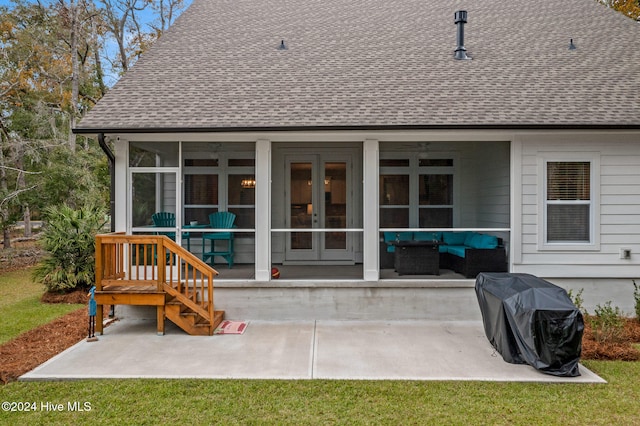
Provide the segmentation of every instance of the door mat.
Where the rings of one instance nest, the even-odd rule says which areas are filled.
[[[243,321],[231,321],[225,320],[218,326],[214,332],[214,335],[229,334],[243,334],[247,327],[248,323]]]

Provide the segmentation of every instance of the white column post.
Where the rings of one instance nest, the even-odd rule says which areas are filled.
[[[128,222],[128,213],[130,209],[128,205],[130,200],[128,195],[132,189],[133,182],[129,182],[128,163],[128,141],[118,138],[114,142],[114,147],[115,165],[114,169],[115,177],[115,210],[114,215],[111,219],[115,224],[115,232],[129,232],[131,228],[132,224]]]
[[[255,176],[256,181],[255,196],[255,275],[256,281],[269,281],[271,277],[271,169],[271,141],[267,140],[256,140],[256,147]]]
[[[379,144],[377,140],[365,140],[363,144],[363,275],[364,281],[379,281],[379,208],[378,204],[379,190],[379,178],[378,174],[379,166]]]

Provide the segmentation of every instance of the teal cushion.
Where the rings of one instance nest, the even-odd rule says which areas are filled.
[[[449,245],[464,245],[465,240],[467,235],[467,232],[444,232],[443,235],[443,242]]]
[[[415,232],[414,235],[414,240],[417,241],[440,241],[441,239],[441,232]]]
[[[474,234],[471,238],[467,238],[466,242],[465,240],[465,245],[472,248],[481,248],[482,242],[483,239],[482,234],[474,233]]]
[[[441,245],[443,244],[439,245],[439,253],[447,253],[447,247],[449,246],[445,245]]]
[[[448,245],[447,248],[447,252],[453,255],[464,258],[465,256],[465,251],[466,247],[461,245]]]
[[[466,246],[467,246],[471,247],[473,239],[480,235],[481,234],[479,234],[475,232],[468,232],[465,239],[464,244]]]
[[[483,234],[478,248],[489,249],[494,249],[498,247],[498,239],[496,236]]]
[[[398,234],[397,232],[399,241],[411,241],[413,238],[413,232],[399,232]]]
[[[396,233],[394,232],[384,232],[384,242],[389,243],[387,242],[395,241],[395,237]]]

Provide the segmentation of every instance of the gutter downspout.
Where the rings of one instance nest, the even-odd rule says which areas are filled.
[[[114,154],[106,143],[104,133],[98,133],[98,141],[101,148],[108,158],[109,162],[109,170],[111,182],[110,185],[110,208],[111,228],[111,232],[115,232],[115,222],[114,218],[115,212],[115,156]]]

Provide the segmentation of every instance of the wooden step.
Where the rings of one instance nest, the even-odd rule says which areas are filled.
[[[213,335],[213,332],[217,326],[221,323],[224,317],[224,311],[214,311],[214,321],[212,325],[208,319],[201,316],[193,312],[186,312],[182,310],[185,309],[184,305],[177,303],[174,303],[165,305],[165,314],[167,318],[190,335]]]

